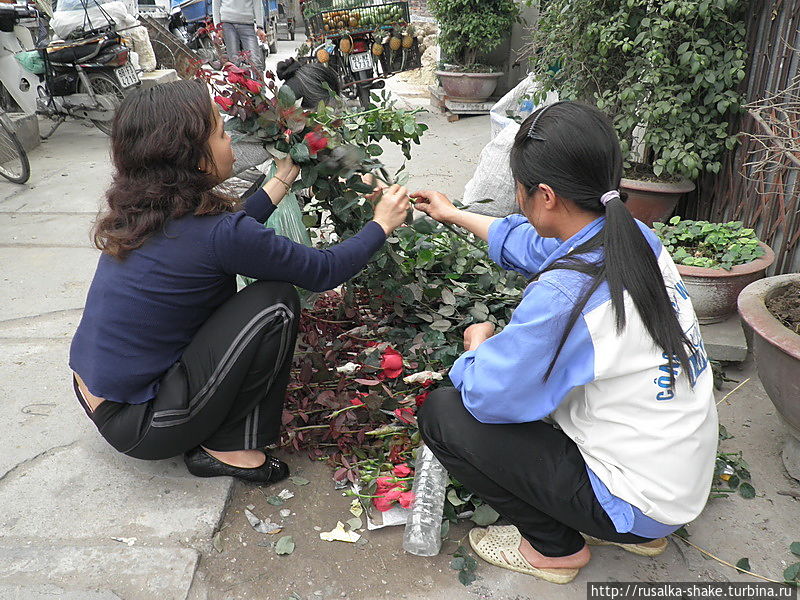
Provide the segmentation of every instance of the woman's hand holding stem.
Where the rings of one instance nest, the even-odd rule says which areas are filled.
[[[291,186],[300,174],[300,167],[296,165],[288,155],[282,159],[275,159],[276,173],[263,187],[264,190],[276,206],[280,203],[287,193],[291,190]]]

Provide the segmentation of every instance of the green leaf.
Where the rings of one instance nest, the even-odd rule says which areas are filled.
[[[471,571],[461,570],[458,575],[459,582],[466,586],[467,586],[474,582],[477,578],[475,574]]]
[[[308,188],[312,186],[316,181],[318,177],[318,168],[312,164],[308,166],[304,166],[301,173],[301,182],[304,188]]]
[[[792,564],[786,568],[783,574],[785,580],[789,582],[797,580],[798,574],[800,574],[800,562]]]
[[[293,106],[296,101],[296,97],[294,91],[290,87],[286,85],[282,85],[278,91],[278,97],[279,105],[283,108],[289,108]]]
[[[743,482],[739,488],[739,493],[743,498],[750,499],[754,498],[756,494],[753,486],[747,482]]]
[[[447,496],[447,500],[456,508],[461,506],[465,504],[465,501],[460,498],[454,488],[448,490]]]
[[[292,476],[288,479],[296,485],[300,486],[304,486],[309,484],[310,482],[309,480],[299,476]]]
[[[492,507],[487,504],[483,504],[477,508],[470,519],[479,526],[487,526],[493,524],[499,519],[499,515]]]
[[[292,554],[295,548],[295,544],[292,536],[282,536],[277,542],[275,546],[275,550],[276,554],[281,555],[288,555]]]
[[[376,144],[369,144],[365,149],[368,155],[373,156],[378,156],[383,153],[383,149],[380,145]]]
[[[790,551],[797,556],[800,556],[800,542],[793,542],[790,546]]]
[[[451,569],[459,571],[463,569],[465,565],[465,557],[455,557],[450,563],[450,567]]]
[[[448,331],[452,327],[452,323],[448,320],[444,319],[438,319],[431,323],[430,328],[440,332],[444,332]]]
[[[278,496],[271,496],[266,498],[266,501],[270,504],[274,506],[281,506],[284,504],[284,500]]]
[[[751,571],[751,567],[748,558],[741,558],[736,564],[736,568],[740,571]]]
[[[305,143],[301,142],[292,146],[290,151],[290,155],[292,159],[295,163],[300,164],[307,163],[310,159],[310,155],[308,146]]]

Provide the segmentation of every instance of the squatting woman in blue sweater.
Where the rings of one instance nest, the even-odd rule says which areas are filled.
[[[277,481],[288,476],[288,466],[261,450],[277,439],[299,318],[299,301],[294,285],[315,291],[329,290],[355,275],[404,219],[409,206],[405,188],[392,186],[375,207],[374,217],[357,235],[323,251],[297,244],[262,226],[298,176],[298,168],[288,159],[278,162],[277,175],[239,207],[212,189],[230,175],[234,160],[231,141],[202,81],[181,81],[138,91],[125,99],[117,112],[111,138],[114,178],[107,193],[108,207],[95,226],[94,238],[101,254],[80,325],[71,344],[70,363],[76,395],[103,437],[117,450],[138,459],[162,459],[182,454],[191,473],[201,477],[229,475],[260,484]],[[236,274],[260,280],[237,293]]]

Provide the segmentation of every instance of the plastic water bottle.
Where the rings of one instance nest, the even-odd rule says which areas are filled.
[[[427,446],[423,445],[419,450],[413,484],[414,501],[411,512],[406,524],[404,535],[403,547],[405,551],[418,556],[434,556],[439,553],[441,546],[441,527],[445,495],[448,479],[447,473],[442,465]]]

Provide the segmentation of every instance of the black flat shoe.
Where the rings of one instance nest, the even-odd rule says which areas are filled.
[[[220,461],[207,453],[204,449],[198,446],[184,454],[184,461],[190,473],[198,477],[230,476],[250,483],[265,484],[277,482],[289,477],[289,468],[286,463],[267,454],[265,464],[255,468],[246,468],[233,466]]]

